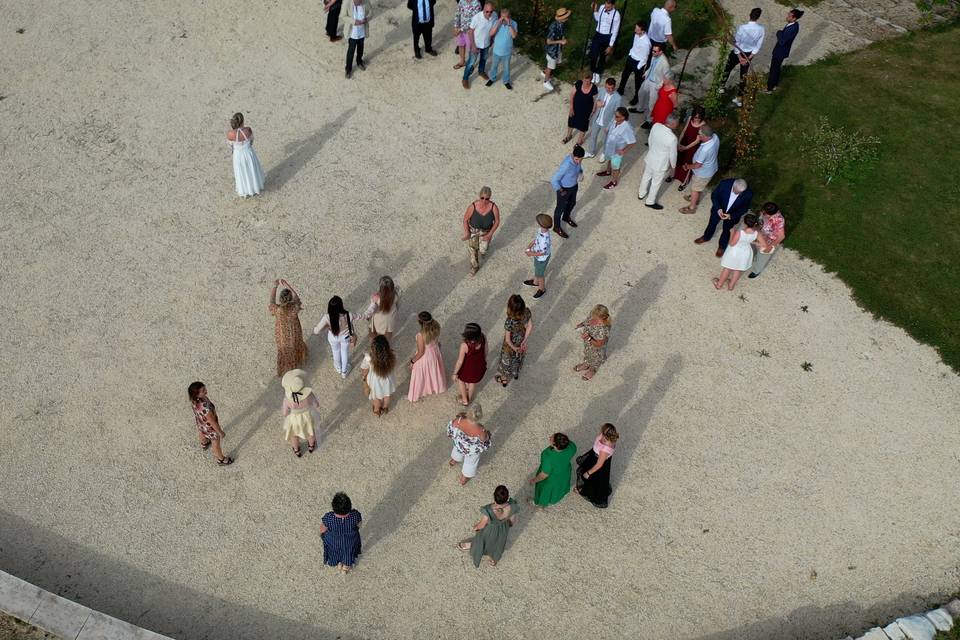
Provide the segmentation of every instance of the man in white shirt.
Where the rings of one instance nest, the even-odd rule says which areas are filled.
[[[635,88],[634,97],[629,101],[629,106],[637,106],[639,99],[639,93],[646,64],[650,56],[651,42],[646,32],[645,25],[641,22],[636,22],[632,46],[626,57],[617,92],[625,98],[625,90],[630,74],[634,75]]]
[[[640,88],[640,95],[639,108],[630,108],[633,113],[646,113],[645,122],[640,126],[644,129],[651,129],[650,117],[657,100],[659,90],[663,83],[663,77],[669,70],[669,62],[660,44],[653,44],[651,48],[651,55],[644,78]]]
[[[667,118],[664,124],[657,123],[651,128],[648,140],[649,149],[646,154],[644,160],[645,166],[638,190],[638,199],[646,198],[645,206],[657,210],[662,210],[664,206],[657,202],[660,189],[665,178],[675,170],[677,159],[678,141],[674,131],[678,124],[678,116],[672,113]]]
[[[586,152],[585,157],[592,157],[596,154],[598,146],[603,144],[606,137],[608,127],[614,122],[614,115],[621,102],[621,95],[616,92],[616,81],[611,77],[606,80],[603,91],[597,96],[596,105],[585,146]],[[604,161],[602,152],[599,161]]]
[[[366,66],[363,60],[364,44],[369,16],[363,0],[353,0],[351,7],[350,31],[346,60],[345,77],[349,79],[352,75],[354,57],[356,53],[356,64],[361,70],[365,70]]]
[[[650,20],[648,30],[648,35],[652,43],[657,43],[664,47],[668,41],[674,50],[678,48],[672,34],[672,19],[670,14],[676,10],[676,0],[667,0],[664,4],[662,8],[654,8],[651,12]]]
[[[611,180],[603,186],[604,190],[610,191],[618,185],[624,155],[637,141],[632,127],[628,121],[629,114],[626,108],[618,107],[614,115],[614,122],[610,125],[605,144],[605,154],[608,159],[608,164],[606,169],[595,174],[600,177],[611,176]]]
[[[700,143],[690,163],[684,164],[684,169],[693,172],[689,185],[690,193],[683,196],[690,204],[680,209],[680,213],[691,214],[695,212],[703,192],[718,169],[718,157],[720,145],[720,138],[709,125],[703,124],[700,129],[699,136]]]
[[[615,0],[606,0],[600,5],[594,0],[591,5],[595,22],[595,30],[590,45],[590,68],[593,75],[593,82],[599,84],[606,60],[606,57],[612,54],[614,45],[621,21],[621,13],[616,9]]]
[[[739,65],[740,79],[737,98],[733,98],[733,103],[739,107],[743,105],[739,97],[742,95],[751,61],[760,50],[764,41],[765,28],[757,23],[763,11],[759,8],[753,8],[750,13],[750,21],[738,27],[733,43],[733,47],[729,55],[724,73],[722,85],[725,85],[734,67]]]
[[[487,55],[490,44],[490,31],[498,19],[493,4],[487,1],[482,10],[473,16],[467,33],[470,47],[470,54],[465,67],[462,82],[465,89],[470,87],[469,80],[475,64],[478,60],[478,75],[485,80],[489,79],[486,70]]]

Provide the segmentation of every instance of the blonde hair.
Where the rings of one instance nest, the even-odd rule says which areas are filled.
[[[619,438],[619,434],[616,429],[615,426],[609,423],[604,423],[601,427],[600,433],[603,438],[607,440],[611,444],[615,444]]]
[[[421,333],[426,344],[432,343],[438,339],[441,329],[441,327],[437,321],[433,319],[421,324]]]
[[[597,304],[591,311],[591,316],[599,319],[607,326],[611,325],[611,320],[609,310],[606,306],[601,304]]]
[[[481,419],[483,414],[481,405],[477,402],[473,402],[458,414],[459,417],[463,417],[473,422],[477,422]]]

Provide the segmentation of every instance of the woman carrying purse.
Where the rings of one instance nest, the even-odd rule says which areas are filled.
[[[328,311],[313,330],[314,335],[319,335],[324,328],[328,329],[327,336],[333,358],[335,368],[344,380],[350,371],[349,356],[349,349],[356,345],[357,340],[353,325],[353,321],[360,319],[360,315],[348,313],[344,308],[342,299],[338,296],[333,296],[328,303]]]

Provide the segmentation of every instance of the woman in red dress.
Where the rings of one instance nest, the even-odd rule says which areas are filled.
[[[705,116],[705,108],[695,105],[680,134],[677,163],[673,178],[680,182],[678,190],[683,191],[690,176],[690,170],[684,170],[684,166],[692,162],[693,157],[700,143],[699,138],[700,127],[706,123]]]
[[[481,381],[486,372],[486,340],[480,326],[475,323],[468,323],[462,335],[463,339],[459,349],[458,359],[454,367],[453,380],[458,383],[460,404],[464,406],[469,405],[473,398],[476,384]]]
[[[678,93],[674,81],[672,72],[668,71],[663,75],[663,83],[659,90],[657,100],[651,113],[651,121],[655,124],[657,123],[664,124],[668,116],[676,109],[678,102]]]

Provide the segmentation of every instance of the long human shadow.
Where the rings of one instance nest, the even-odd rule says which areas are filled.
[[[377,505],[367,513],[364,529],[364,549],[370,549],[390,533],[395,530],[440,474],[450,474],[445,462],[449,459],[450,444],[442,425],[437,425],[438,434],[430,439],[420,453],[406,463],[396,475],[395,479]],[[460,329],[457,322],[474,317],[470,310],[462,310],[448,319],[449,331],[445,331],[441,334],[451,337]],[[486,299],[481,308],[489,309],[498,304],[499,294],[488,293]]]
[[[352,116],[356,110],[355,106],[349,108],[333,121],[329,121],[316,131],[304,139],[286,144],[284,148],[285,157],[267,172],[268,180],[267,185],[272,189],[280,189],[307,165],[321,150],[327,141],[335,135]]]
[[[192,589],[186,583],[170,581],[117,560],[43,527],[37,526],[12,513],[0,509],[0,566],[14,575],[46,590],[125,621],[174,638],[204,638],[212,640],[259,640],[263,638],[282,638],[292,640],[313,640],[319,638],[340,638],[344,640],[359,640],[360,636],[339,629],[335,630],[300,622]]]
[[[667,277],[667,267],[662,263],[646,274],[617,300],[608,304],[614,321],[608,345],[608,357],[624,349],[639,325],[646,311],[659,296]],[[622,410],[626,412],[624,401],[634,397],[636,382],[645,365],[637,362],[624,380],[634,380],[633,389],[622,385],[601,397],[610,400],[599,407],[594,400],[586,408],[583,415],[596,419],[596,425],[582,425],[577,429],[561,428],[577,445],[579,455],[591,445],[599,424],[613,420],[613,416]],[[528,514],[511,531],[510,544],[518,538],[532,518]],[[597,376],[607,376],[616,370],[619,357],[612,362],[608,361],[598,371]],[[632,455],[633,447],[624,455],[621,444],[621,459]],[[582,348],[578,342],[573,348]],[[569,342],[564,349],[569,349]],[[524,477],[519,482],[526,482]]]

